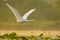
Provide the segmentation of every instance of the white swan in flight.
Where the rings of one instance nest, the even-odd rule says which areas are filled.
[[[17,10],[7,3],[6,2],[6,6],[8,6],[8,7],[13,13],[17,20],[17,23],[21,22],[30,21],[34,21],[32,20],[27,20],[28,16],[33,12],[36,10],[34,9],[32,9],[28,12],[22,17],[21,16]]]

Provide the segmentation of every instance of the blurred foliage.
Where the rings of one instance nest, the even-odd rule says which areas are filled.
[[[42,34],[42,36],[16,36],[17,35],[16,33],[10,33],[10,34],[8,34],[8,37],[7,34],[4,34],[4,35],[0,36],[0,40],[60,40],[60,36],[59,35],[56,35],[56,37],[49,36],[47,37]],[[10,35],[12,35],[12,37]],[[40,34],[41,35],[41,34]],[[15,36],[15,37],[14,37]]]

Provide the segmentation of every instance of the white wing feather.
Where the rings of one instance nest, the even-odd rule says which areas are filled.
[[[6,2],[6,6],[8,6],[15,16],[17,20],[20,20],[21,18],[21,16],[17,10],[7,3]]]
[[[35,11],[35,9],[31,9],[30,11],[25,14],[22,18],[25,20],[27,20],[28,16],[33,12]]]

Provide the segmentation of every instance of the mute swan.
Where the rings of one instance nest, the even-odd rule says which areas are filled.
[[[7,3],[6,4],[6,5],[13,13],[17,20],[17,23],[21,22],[30,21],[34,21],[32,20],[27,20],[28,16],[33,12],[36,10],[34,9],[32,9],[29,11],[22,17],[21,16],[17,10]]]

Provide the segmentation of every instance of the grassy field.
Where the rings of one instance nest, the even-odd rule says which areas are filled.
[[[20,23],[12,22],[0,22],[0,27],[1,29],[0,30],[59,30],[60,29],[59,25],[60,26],[58,23],[58,28],[55,22],[53,21],[33,21],[31,22]],[[57,27],[57,28],[56,29],[56,27]]]
[[[41,34],[45,35],[43,36],[46,37],[50,37],[48,36],[52,37],[56,37],[56,35],[60,35],[60,31],[22,31],[12,30],[14,31],[10,30],[11,31],[5,30],[7,31],[2,30],[1,32],[0,30],[0,35],[3,35],[9,33],[7,34],[14,33],[15,33],[19,36],[39,36]]]
[[[0,0],[0,30],[60,30],[60,7],[59,3],[60,1],[59,0],[57,1],[51,1],[53,0],[46,2],[48,1],[42,0]],[[19,11],[22,16],[28,11],[33,8],[37,8],[36,9],[35,13],[34,11],[32,15],[30,15],[28,19],[35,19],[35,21],[22,23],[16,23],[16,19],[11,11],[5,4],[6,3],[8,3]],[[49,2],[49,3],[48,4],[48,2]],[[58,2],[58,3],[57,4],[57,2]]]

